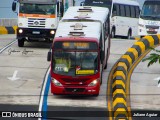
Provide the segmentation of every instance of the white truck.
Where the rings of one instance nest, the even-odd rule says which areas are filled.
[[[63,2],[57,2],[57,0],[14,0],[12,4],[12,10],[15,12],[17,12],[18,18],[18,24],[17,33],[18,45],[19,47],[23,47],[24,46],[24,42],[27,41],[31,42],[34,41],[52,41],[54,37],[58,24],[59,20],[62,16],[64,11],[64,7]]]

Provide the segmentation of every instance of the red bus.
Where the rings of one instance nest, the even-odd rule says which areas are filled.
[[[99,96],[100,86],[102,83],[102,75],[103,69],[107,68],[107,63],[109,55],[110,48],[109,25],[109,12],[107,8],[95,7],[85,7],[79,6],[77,7],[71,7],[69,8],[60,22],[52,45],[52,52],[48,52],[48,61],[52,60],[51,61],[51,93],[56,94],[68,94],[92,95]]]

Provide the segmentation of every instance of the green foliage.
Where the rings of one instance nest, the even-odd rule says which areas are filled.
[[[149,57],[143,59],[142,62],[150,60],[149,61],[149,62],[147,66],[148,66],[148,67],[154,63],[156,63],[158,61],[160,65],[160,54],[157,54],[160,53],[160,50],[157,50],[153,48],[149,48],[151,49],[157,53],[152,53],[151,53]]]

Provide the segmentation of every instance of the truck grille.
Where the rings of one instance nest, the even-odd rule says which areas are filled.
[[[28,27],[37,28],[45,28],[45,19],[41,19],[33,18],[29,18],[28,21]]]

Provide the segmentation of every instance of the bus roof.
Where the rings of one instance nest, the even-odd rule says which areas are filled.
[[[59,23],[56,33],[55,38],[64,37],[62,38],[66,37],[64,38],[68,37],[66,38],[73,37],[77,37],[94,38],[98,40],[100,39],[101,28],[101,24],[98,22],[59,22]]]
[[[17,0],[21,3],[30,3],[43,4],[56,4],[57,0]]]
[[[90,21],[88,20],[95,21],[101,21],[99,22],[104,23],[107,18],[107,17],[109,13],[109,12],[108,8],[101,7],[87,6],[72,6],[74,7],[69,7],[62,19],[62,21],[84,21],[82,20],[87,21],[87,20]]]
[[[139,6],[139,3],[137,1],[131,0],[113,0],[113,4],[114,3],[122,4],[129,5]]]

